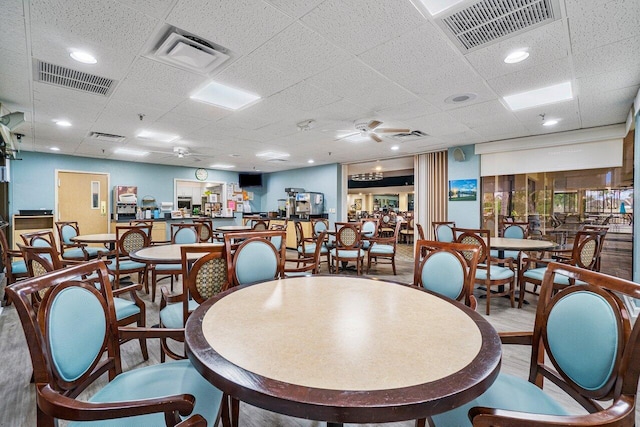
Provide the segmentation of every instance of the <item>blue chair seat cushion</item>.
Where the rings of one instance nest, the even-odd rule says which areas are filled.
[[[20,260],[21,261],[15,261],[11,263],[11,267],[13,275],[18,274],[26,274],[27,270],[26,265],[24,261]]]
[[[502,257],[504,259],[508,258],[512,258],[515,260],[517,260],[521,252],[517,251],[505,250]],[[498,250],[490,250],[490,256],[495,258],[499,258],[500,257],[499,252]]]
[[[514,276],[514,272],[508,268],[495,265],[491,265],[489,268],[490,278],[492,280],[501,280],[510,278]],[[476,280],[487,280],[487,272],[486,265],[482,264],[479,264],[476,273]]]
[[[113,271],[120,270],[120,272],[139,270],[146,268],[146,264],[130,260],[119,261],[119,266],[115,261],[107,265],[109,270]]]
[[[526,278],[542,281],[547,269],[546,267],[541,267],[534,269],[527,270],[522,274]],[[554,283],[562,285],[569,286],[569,277],[562,275],[557,274],[554,279]],[[585,284],[585,282],[576,279],[575,284]]]
[[[350,258],[354,259],[357,258],[364,257],[365,253],[362,249],[352,250],[338,250],[335,248],[331,250],[331,256],[335,257],[346,258]]]
[[[222,400],[222,392],[216,388],[197,372],[188,360],[178,360],[139,368],[122,373],[106,385],[89,399],[90,402],[115,402],[162,397],[171,395],[188,394],[195,396],[195,406],[192,414],[200,414],[207,420],[208,426],[213,426]],[[149,415],[97,421],[83,422],[70,422],[68,426],[116,427],[123,426],[165,426],[164,413],[155,413]]]
[[[182,269],[182,265],[180,264],[156,264],[154,267],[156,271],[181,271]]]
[[[83,248],[72,248],[68,249],[65,249],[63,255],[61,256],[65,259],[84,259],[85,255],[85,254],[82,249]]]
[[[500,373],[496,380],[487,391],[477,398],[466,404],[455,409],[432,417],[435,425],[439,427],[468,426],[472,425],[468,417],[468,411],[473,407],[479,406],[539,414],[552,415],[570,415],[567,411],[546,393],[535,385],[523,379],[508,374]]]
[[[304,246],[304,251],[300,245],[298,248],[298,252],[302,254],[312,254],[315,252],[316,248],[316,244],[314,243],[306,243]],[[325,254],[330,250],[326,247],[327,246],[323,244],[320,250],[320,252]]]
[[[313,275],[311,271],[304,271],[302,272],[285,272],[285,274],[284,274],[286,278],[295,277],[310,277]]]
[[[169,328],[184,328],[183,315],[183,303],[175,303],[166,306],[159,313],[161,322],[164,327]],[[195,310],[199,305],[195,300],[190,300],[188,305],[189,311]]]
[[[375,244],[369,249],[369,253],[372,255],[377,254],[388,255],[392,255],[394,252],[394,246],[391,245]]]
[[[114,297],[113,299],[116,313],[117,321],[122,319],[139,313],[141,309],[132,301],[124,298]]]

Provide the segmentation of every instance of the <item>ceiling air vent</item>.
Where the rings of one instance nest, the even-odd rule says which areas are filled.
[[[108,142],[117,143],[122,142],[125,140],[125,136],[124,136],[113,134],[98,132],[90,132],[89,137],[89,138],[101,141]]]
[[[157,48],[151,55],[153,58],[183,69],[201,74],[207,75],[227,61],[230,57],[230,52],[225,48],[173,27],[163,30],[163,35],[158,42]]]
[[[108,96],[116,85],[114,80],[94,75],[64,67],[37,60],[35,62],[35,71],[36,81],[64,87],[100,95]]]
[[[508,36],[512,36],[519,32],[541,25],[552,22],[560,17],[559,9],[557,5],[557,0],[482,0],[466,8],[439,19],[438,23],[451,35],[452,40],[465,52],[475,49]]]

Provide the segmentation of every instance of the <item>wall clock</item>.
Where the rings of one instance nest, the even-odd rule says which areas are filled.
[[[198,168],[195,172],[195,175],[198,180],[203,181],[207,179],[208,175],[208,173],[206,169],[202,168]]]

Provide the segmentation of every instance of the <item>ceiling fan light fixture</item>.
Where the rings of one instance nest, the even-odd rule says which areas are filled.
[[[351,176],[351,180],[361,182],[375,181],[379,181],[383,179],[383,173],[381,172],[369,172],[365,173],[354,174]]]

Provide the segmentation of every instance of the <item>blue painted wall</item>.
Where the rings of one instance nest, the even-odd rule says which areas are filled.
[[[453,148],[448,149],[448,180],[469,179],[478,179],[478,193],[476,201],[448,201],[448,219],[456,222],[457,227],[470,228],[480,228],[481,224],[480,218],[481,212],[481,202],[482,198],[480,172],[480,156],[475,154],[474,145],[460,146],[465,155],[465,160],[461,162],[456,162],[453,158]]]
[[[24,160],[11,162],[10,171],[11,179],[9,200],[10,200],[9,210],[10,214],[17,214],[20,209],[54,209],[55,197],[55,169],[61,170],[110,173],[110,192],[116,185],[130,185],[138,187],[138,196],[152,195],[157,202],[174,200],[174,179],[195,180],[195,168],[191,167],[160,165],[99,159],[23,151],[19,156]],[[238,182],[238,173],[208,169],[209,175],[207,181]],[[261,192],[254,192],[253,206],[259,207],[261,203]]]
[[[342,195],[340,189],[339,179],[340,173],[340,165],[335,164],[304,168],[272,173],[264,176],[263,181],[265,191],[261,196],[261,211],[276,211],[278,204],[277,200],[286,198],[288,196],[283,189],[292,187],[299,188],[303,188],[307,191],[324,193],[324,207],[331,223],[336,222],[336,215],[342,203]],[[329,209],[333,209],[332,213]]]

